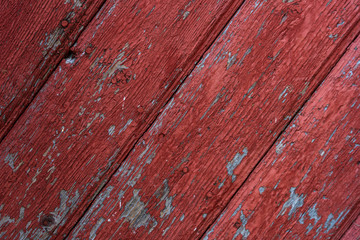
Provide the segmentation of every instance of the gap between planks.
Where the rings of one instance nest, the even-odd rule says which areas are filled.
[[[323,80],[318,83],[318,84],[309,95],[307,99],[300,106],[295,112],[295,113],[288,122],[279,133],[272,143],[262,156],[260,157],[258,161],[242,183],[239,187],[229,199],[227,203],[224,206],[219,213],[212,222],[201,235],[198,239],[202,239],[211,227],[214,224],[224,211],[231,201],[236,195],[247,181],[255,170],[263,160],[265,157],[274,146],[275,144],[280,138],[292,121],[296,118],[303,108],[309,101],[317,90],[322,84],[333,69],[345,54],[350,45],[355,41],[358,36],[360,36],[360,30],[359,26],[360,22],[360,17],[359,17],[351,27],[350,30],[347,34],[341,41],[339,44],[340,47],[345,44],[346,39],[350,37],[353,33],[354,35],[351,40],[338,57],[333,63],[329,63],[329,59],[326,59],[319,69],[317,73],[315,74],[313,78],[321,74],[322,70],[326,70],[328,64],[332,64],[329,69],[324,75]],[[338,236],[343,236],[348,228],[342,227],[348,223],[344,221],[337,232]],[[358,214],[353,214],[352,219],[349,220],[350,224],[355,221]],[[337,48],[336,47],[329,56],[333,55]]]
[[[20,113],[17,114],[14,119],[7,127],[5,122],[4,127],[4,131],[0,136],[0,145],[7,136],[16,123],[25,112],[32,103],[35,98],[43,88],[50,78],[58,68],[61,62],[65,59],[71,54],[72,50],[71,50],[76,44],[78,40],[89,25],[97,15],[103,7],[107,0],[102,0],[98,8],[89,19],[78,35],[74,40],[72,44],[68,47],[68,49],[62,58],[61,58],[55,63],[55,67],[53,68],[45,79],[44,81],[40,82],[40,86],[36,89],[34,93],[30,95],[30,99],[28,101],[25,105],[25,106],[20,109]],[[41,61],[37,64],[35,69],[40,69],[41,64],[42,66],[42,61]],[[45,59],[49,57],[47,56],[51,53],[49,52],[42,58]],[[78,29],[74,29],[75,32]],[[69,35],[71,34],[70,32]]]
[[[69,234],[73,231],[88,211],[98,196],[107,185],[116,172],[121,168],[122,164],[132,151],[146,132],[151,128],[159,117],[161,113],[159,112],[158,112],[153,120],[148,126],[141,134],[131,147],[126,155],[119,165],[114,171],[103,185],[103,186],[99,188],[95,194],[94,193],[93,198],[79,218],[66,235],[65,239],[68,238]],[[247,0],[244,0],[241,4],[231,15],[219,32],[218,32],[213,40],[206,49],[205,49],[196,62],[197,64],[203,58],[205,53],[212,47],[214,43],[229,24],[234,17],[241,9],[244,4]],[[191,74],[193,72],[197,65],[195,63],[194,65],[190,70],[188,74],[183,78],[184,80],[176,87],[171,95],[165,102],[162,106],[166,106],[168,105],[170,101],[175,95]],[[206,231],[202,234],[203,236],[206,232]],[[213,224],[209,225],[210,226]]]

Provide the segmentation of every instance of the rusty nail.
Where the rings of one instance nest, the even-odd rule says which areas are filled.
[[[189,172],[189,168],[188,167],[184,167],[182,170],[183,173],[185,173]]]
[[[46,227],[48,227],[54,224],[55,223],[55,219],[53,215],[52,214],[48,214],[44,216],[43,216],[41,220],[41,224]]]
[[[66,28],[68,25],[69,24],[67,20],[63,20],[61,23],[62,27]]]

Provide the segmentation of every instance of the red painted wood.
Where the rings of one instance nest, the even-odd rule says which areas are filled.
[[[134,1],[108,1],[82,34],[73,50],[75,54],[64,59],[44,87],[1,144],[1,166],[0,173],[2,180],[0,211],[2,222],[0,233],[4,237],[10,238],[27,237],[34,239],[66,235],[82,214],[93,198],[119,165],[141,135],[154,120],[159,110],[166,102],[206,49],[239,6],[242,1],[184,1]]]
[[[357,218],[352,224],[348,230],[347,230],[345,234],[341,239],[344,240],[359,240],[360,238],[360,216],[357,217]]]
[[[178,92],[171,100],[153,125],[144,135],[113,177],[105,187],[81,220],[71,233],[70,238],[91,239],[194,239],[200,237],[213,222],[261,158],[270,147],[298,109],[306,100],[314,89],[327,75],[347,46],[359,32],[359,12],[356,2],[333,1],[329,4],[311,1],[288,3],[281,1],[247,1],[204,57]]]
[[[74,0],[64,0],[60,1],[54,0],[36,0],[28,1],[12,0],[2,1],[0,8],[1,10],[0,27],[0,45],[1,49],[0,62],[0,138],[1,141],[11,128],[16,120],[32,100],[34,96],[43,85],[49,75],[64,56],[79,35],[81,31],[88,23],[98,10],[103,1],[83,0],[85,1]]]
[[[359,212],[360,180],[359,172],[360,168],[359,125],[360,91],[358,87],[360,80],[360,36],[350,47],[346,53],[314,95],[292,122],[276,143],[250,176],[248,181],[242,186],[222,214],[208,231],[205,239],[257,239],[332,239],[346,221],[352,222]],[[358,212],[351,220],[352,212]]]

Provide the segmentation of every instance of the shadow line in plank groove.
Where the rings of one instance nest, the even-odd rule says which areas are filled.
[[[0,134],[0,145],[7,136],[16,123],[20,118],[26,111],[36,97],[43,88],[50,78],[58,68],[61,62],[68,57],[71,52],[72,47],[75,46],[75,45],[82,34],[87,28],[88,26],[93,20],[103,7],[107,0],[102,0],[97,10],[90,16],[88,21],[85,24],[74,40],[72,44],[68,47],[67,53],[63,53],[63,57],[58,60],[54,65],[55,65],[53,69],[48,73],[43,73],[40,77],[39,79],[43,77],[45,77],[46,78],[42,81],[41,81],[39,86],[33,93],[29,94],[29,98],[25,104],[20,111],[20,112],[8,126],[7,127],[5,122],[3,127],[2,125],[1,128],[4,128],[4,132]],[[43,64],[41,60],[36,67],[35,69],[40,69],[40,66]],[[44,59],[48,58],[51,54],[50,52],[42,58]],[[86,10],[80,18],[87,14]],[[68,38],[70,36],[71,32],[68,34]],[[75,32],[78,29],[74,29]],[[10,106],[12,102],[8,105]],[[22,88],[20,92],[23,90]],[[6,108],[5,111],[3,112],[6,112]],[[26,88],[26,86],[23,87]]]
[[[329,55],[329,56],[319,68],[317,72],[313,75],[312,80],[320,75],[323,80],[318,83],[305,101],[300,106],[288,122],[279,133],[272,143],[252,169],[245,179],[238,188],[232,195],[216,217],[214,219],[212,222],[200,236],[198,239],[203,239],[206,234],[215,223],[233,199],[243,186],[248,180],[254,171],[259,165],[265,157],[274,146],[276,142],[277,142],[293,120],[294,120],[311,98],[324,81],[344,55],[347,51],[348,48],[355,40],[360,34],[360,26],[359,28],[360,20],[360,15],[355,20],[347,34],[344,36],[338,45]],[[344,221],[340,228],[344,233],[338,233],[341,237],[345,232],[342,226],[346,225],[346,221]],[[328,59],[334,55],[338,55],[339,56],[332,61]],[[346,40],[351,37],[351,41],[346,45]],[[337,50],[340,53],[336,54]],[[354,213],[355,217],[358,215]],[[285,237],[286,240],[286,234]]]
[[[116,172],[120,169],[124,160],[128,157],[139,141],[144,135],[154,124],[159,117],[161,113],[159,111],[154,118],[145,130],[141,134],[131,147],[130,146],[129,150],[125,155],[124,159],[121,160],[119,165],[110,175],[109,179],[107,179],[105,183],[99,188],[93,196],[90,203],[88,205],[85,210],[81,215],[74,225],[70,229],[70,230],[63,239],[68,239],[69,235],[76,227],[89,210],[98,196],[107,185]],[[197,63],[202,59],[207,51],[212,47],[215,42],[230,23],[236,14],[240,11],[246,0],[244,0],[234,11],[226,21],[226,23],[222,26],[220,31],[216,35],[209,45],[201,54],[196,62]],[[162,107],[167,106],[174,97],[178,91],[183,85],[188,78],[194,70],[197,65],[198,64],[194,64],[194,66],[190,69],[189,73],[185,76],[174,90],[170,97],[164,101]]]

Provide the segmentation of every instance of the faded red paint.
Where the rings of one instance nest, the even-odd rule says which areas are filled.
[[[2,140],[10,130],[19,116],[20,116],[33,99],[35,95],[41,88],[57,65],[80,34],[81,29],[85,27],[98,10],[103,1],[91,0],[83,0],[79,1],[67,0],[33,0],[30,2],[26,2],[19,0],[11,0],[9,1],[3,1],[1,5],[0,40],[1,45],[0,66],[0,119],[0,140]]]
[[[359,142],[360,132],[358,126],[360,102],[360,91],[358,87],[360,83],[360,37],[358,37],[309,101],[297,116],[289,125],[277,142],[252,173],[247,181],[238,191],[216,222],[209,229],[206,235],[208,239],[240,239],[246,236],[250,239],[268,239],[272,238],[289,239],[339,239],[346,229],[342,226],[349,226],[359,213],[360,180],[359,173],[360,146]],[[233,227],[238,222],[239,226]]]
[[[357,218],[346,232],[342,238],[340,239],[345,240],[359,240],[360,238],[360,216],[357,217]]]
[[[3,185],[0,192],[3,205],[0,216],[16,220],[4,223],[1,230],[9,238],[17,238],[22,232],[35,239],[53,236],[61,238],[69,232],[100,189],[108,180],[141,135],[153,121],[163,106],[192,68],[203,52],[211,43],[241,3],[241,1],[221,1],[213,0],[204,2],[175,1],[177,3],[166,1],[122,1],[108,1],[80,37],[69,55],[64,59],[26,111],[17,122],[1,144],[1,173]],[[50,226],[43,226],[40,222],[41,217],[47,214],[55,215],[55,223]],[[142,105],[143,112],[136,110]],[[116,84],[112,84],[112,79],[117,79]],[[93,51],[85,51],[90,46]],[[71,22],[66,29],[70,29]]]
[[[346,49],[360,32],[358,1],[247,1],[228,23],[243,1],[134,1],[108,0],[83,32],[72,49],[68,51],[81,28],[97,10],[94,4],[66,24],[63,14],[56,15],[48,28],[59,27],[68,31],[56,57],[38,57],[36,61],[44,61],[48,71],[31,73],[45,81],[60,59],[65,56],[35,99],[31,97],[42,84],[29,89],[29,93],[13,95],[17,98],[7,110],[11,117],[1,127],[3,136],[27,103],[32,102],[0,145],[2,185],[0,192],[0,233],[2,237],[39,239],[54,238],[107,239],[195,239],[206,235],[210,238],[229,239],[249,234],[249,240],[257,235],[287,237],[306,236],[307,227],[321,216],[309,234],[314,237],[320,224],[324,225],[332,214],[327,226],[338,218],[344,217],[327,232],[319,230],[322,237],[340,237],[357,214],[358,168],[354,160],[347,163],[348,157],[359,158],[356,139],[359,131],[350,133],[354,142],[343,139],[350,129],[359,129],[359,112],[348,107],[359,97],[357,61],[356,41],[342,58]],[[290,198],[301,200],[288,220],[289,208],[282,208]],[[326,199],[320,199],[323,181],[331,183],[325,186]],[[325,156],[322,163],[309,161],[315,155]],[[305,107],[295,118],[293,127],[290,120],[307,100]],[[306,135],[317,135],[315,143],[308,143]],[[330,137],[328,130],[337,127],[343,129]],[[344,81],[339,75],[350,72],[354,74]],[[319,148],[324,140],[331,153]],[[268,185],[274,185],[281,179],[274,191],[269,191]],[[271,166],[274,156],[287,156],[286,160],[278,158]],[[325,82],[314,95],[313,92],[326,77]],[[266,225],[266,220],[275,218],[273,225]],[[316,216],[310,211],[316,202]],[[30,54],[23,59],[32,62]],[[242,207],[231,217],[242,202]],[[304,223],[298,223],[301,214]],[[309,163],[313,169],[307,172]],[[337,161],[332,160],[338,152]]]
[[[254,2],[246,2],[239,12],[199,63],[195,69],[149,130],[145,134],[75,228],[71,233],[70,238],[83,238],[114,239],[118,238],[131,239],[157,239],[161,238],[180,239],[195,239],[201,237],[222,212],[233,195],[242,184],[299,108],[328,74],[347,47],[359,32],[358,24],[359,12],[355,6],[338,1],[334,2],[328,7],[324,3],[300,2],[296,5],[279,2],[264,2],[254,7]],[[238,219],[234,223],[222,225],[217,231],[222,232],[236,231],[235,226],[242,226],[242,222]],[[291,186],[286,184],[286,192],[279,197],[279,201],[286,201]],[[329,34],[344,36],[341,40],[329,38]],[[343,19],[347,24],[338,25],[339,19]],[[231,239],[232,235],[227,237],[217,239]],[[273,208],[267,211],[273,213]],[[346,11],[341,10],[346,6]],[[245,212],[247,218],[249,213]]]

